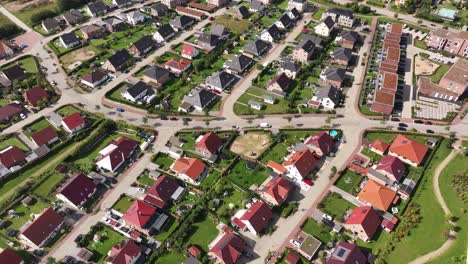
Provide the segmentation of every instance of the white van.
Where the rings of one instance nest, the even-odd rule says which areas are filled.
[[[263,128],[271,128],[271,124],[267,123],[260,123],[258,127]]]

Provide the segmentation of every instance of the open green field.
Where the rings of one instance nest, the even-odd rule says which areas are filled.
[[[323,243],[327,243],[332,241],[331,230],[330,228],[322,223],[318,223],[313,220],[314,219],[308,218],[302,228],[302,231],[311,235],[318,239]]]
[[[124,213],[128,210],[131,205],[135,200],[134,198],[124,195],[119,198],[119,199],[111,208],[122,213]]]
[[[93,256],[91,260],[97,263],[104,263],[104,259],[106,258],[108,253],[112,248],[113,246],[126,239],[124,236],[108,227],[103,224],[101,224],[103,228],[97,232],[96,231],[96,235],[100,237],[100,241],[95,241],[91,239],[86,247],[89,251],[93,252]]]
[[[350,193],[358,187],[358,185],[364,177],[364,176],[361,175],[348,169],[346,169],[334,184],[336,186],[346,192]]]
[[[355,206],[351,203],[341,197],[339,194],[332,192],[327,195],[321,202],[319,206],[320,209],[334,218],[337,218],[340,222],[341,220],[342,222],[344,213],[349,209],[353,209]]]
[[[247,20],[237,20],[229,16],[224,15],[222,16],[217,16],[214,22],[218,24],[224,25],[226,27],[231,31],[236,34],[240,34],[246,32],[252,25],[252,23]]]
[[[187,247],[190,245],[196,245],[206,253],[209,253],[208,244],[218,235],[219,231],[216,228],[216,224],[207,214],[203,215],[203,213],[191,226],[189,230],[189,238],[187,242]]]
[[[63,117],[64,117],[68,116],[76,112],[81,112],[81,110],[77,108],[72,105],[67,105],[63,107],[62,107],[55,112]]]
[[[382,157],[378,154],[372,151],[368,148],[367,147],[363,147],[360,153],[366,156],[371,159],[371,160],[375,162],[379,162]]]
[[[174,163],[175,160],[167,155],[168,154],[163,153],[159,152],[161,153],[158,153],[153,161],[155,163],[161,166],[159,168],[165,171],[169,170],[170,166]]]
[[[61,182],[61,180],[67,175],[65,174],[57,173],[52,171],[48,171],[49,175],[45,181],[39,185],[33,191],[33,193],[41,197],[47,198],[52,197],[53,194],[51,194],[54,190],[57,184]]]
[[[33,57],[29,56],[25,56],[18,60],[17,59],[18,64],[27,72],[32,74],[36,74],[38,73],[38,69]]]
[[[29,148],[21,141],[15,136],[14,136],[0,142],[0,150],[2,150],[10,146],[15,146],[25,151],[29,150]]]
[[[258,186],[262,184],[268,177],[269,173],[268,169],[256,164],[254,169],[250,170],[247,166],[248,162],[242,159],[237,162],[237,163],[232,169],[228,177],[231,181],[243,188],[247,190],[254,184]]]
[[[270,104],[263,101],[263,95],[267,95],[271,97],[268,93],[259,91],[255,89],[250,88],[242,95],[237,100],[238,104],[236,104],[234,108],[234,112],[238,115],[266,114],[272,114],[287,113],[289,108],[288,103],[285,99],[279,98],[281,99],[275,98],[275,104]],[[260,111],[249,107],[247,103],[251,100],[261,103],[263,107]]]

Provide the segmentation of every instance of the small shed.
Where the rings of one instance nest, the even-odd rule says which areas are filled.
[[[33,198],[29,196],[27,196],[23,199],[22,199],[21,203],[25,206],[27,207],[28,206],[32,204],[33,202]]]
[[[189,247],[188,250],[189,254],[195,257],[199,256],[201,253],[200,249],[197,246],[193,245]]]
[[[260,103],[253,100],[249,100],[248,103],[249,107],[250,107],[256,110],[261,110],[263,107],[264,106]]]

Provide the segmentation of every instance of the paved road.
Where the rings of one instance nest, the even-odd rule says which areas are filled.
[[[7,10],[7,9],[0,5],[0,12],[2,13],[9,19],[18,26],[27,32],[33,31],[31,28],[22,21],[19,19],[14,15]]]

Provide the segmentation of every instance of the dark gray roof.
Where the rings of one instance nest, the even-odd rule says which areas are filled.
[[[306,39],[301,40],[301,41],[296,48],[299,50],[299,49],[303,49],[305,52],[310,53],[314,52],[316,46],[314,42],[310,40]]]
[[[104,23],[108,25],[113,26],[125,23],[124,21],[116,17],[111,17],[105,20],[103,20]]]
[[[284,26],[288,28],[289,27],[293,25],[294,22],[285,12],[280,18],[279,20]]]
[[[174,19],[170,20],[169,24],[173,27],[183,29],[189,26],[194,23],[195,20],[193,18],[183,15],[181,16],[179,16]]]
[[[316,46],[321,46],[323,41],[323,39],[315,35],[309,34],[302,34],[301,39],[302,40],[309,40],[313,42]]]
[[[300,15],[299,11],[295,8],[294,8],[290,10],[290,12],[294,18],[295,19],[299,17]]]
[[[147,35],[142,37],[139,40],[132,44],[140,52],[145,52],[145,50],[153,48],[156,44],[152,36]]]
[[[83,16],[80,10],[74,9],[68,10],[70,11],[65,12],[63,16],[66,21],[70,24],[76,24],[82,21],[83,20]]]
[[[44,27],[48,30],[53,30],[59,27],[60,25],[59,21],[54,17],[55,18],[46,18],[43,22]]]
[[[263,3],[257,0],[252,0],[250,3],[250,9],[255,10],[260,10],[264,5]]]
[[[358,37],[359,39],[359,34],[357,32],[349,30],[342,30],[338,35],[338,37],[342,37],[340,38],[352,41],[357,41]]]
[[[168,7],[165,5],[161,3],[157,3],[153,5],[149,8],[151,9],[158,13],[160,15],[166,14],[168,11]]]
[[[3,70],[4,75],[9,79],[7,80],[13,81],[15,80],[24,78],[26,75],[26,74],[25,70],[18,65],[15,65],[13,66]]]
[[[169,70],[159,66],[151,66],[143,72],[143,75],[153,79],[157,80],[163,76],[164,76],[169,73]]]
[[[281,67],[282,68],[293,72],[297,72],[301,69],[301,65],[292,61],[288,59],[286,59],[283,63]]]
[[[351,59],[352,55],[352,51],[351,49],[339,47],[334,50],[331,56],[332,56],[332,58],[339,60],[343,60],[348,61]]]
[[[281,74],[276,76],[275,78],[270,81],[269,85],[274,84],[272,83],[277,83],[283,91],[286,90],[289,85],[291,81],[291,79],[289,79],[285,73],[281,73]]]
[[[213,35],[219,36],[220,37],[225,35],[229,33],[229,32],[225,26],[218,24],[212,24],[211,27],[210,33]]]
[[[165,39],[174,34],[175,32],[173,28],[168,24],[164,24],[166,25],[162,25],[158,30],[158,33]]]
[[[225,65],[229,68],[234,70],[238,72],[241,72],[245,70],[253,61],[253,59],[247,56],[243,55],[234,55],[230,60],[226,61]]]
[[[142,81],[139,81],[139,82],[130,87],[128,87],[126,91],[133,97],[135,97],[146,91],[145,95],[151,95],[155,93],[154,87]]]
[[[239,6],[236,6],[235,8],[237,13],[243,18],[248,18],[250,14],[249,13],[248,9],[244,6],[243,5]]]
[[[270,26],[267,30],[267,32],[271,35],[273,39],[279,39],[281,35],[281,32],[278,27],[274,24]]]
[[[329,98],[333,103],[337,104],[339,101],[341,96],[341,92],[340,89],[334,87],[330,85],[324,88],[317,88],[315,95],[317,96],[317,100],[320,100],[325,98]]]
[[[206,89],[202,89],[198,90],[196,89],[192,89],[189,95],[185,95],[182,102],[186,102],[192,105],[203,109],[209,105],[217,96],[216,94]]]
[[[132,2],[132,0],[115,0],[115,3],[119,6],[127,4],[131,4]]]
[[[346,73],[346,70],[339,68],[331,67],[327,67],[324,71],[323,73],[326,77],[328,80],[339,81],[341,82],[344,81]]]
[[[308,2],[306,1],[308,0],[290,0],[297,3],[303,3],[303,4]]]
[[[89,10],[94,14],[98,14],[106,12],[108,10],[108,6],[101,1],[98,1],[90,3],[88,5]]]
[[[61,38],[63,42],[67,45],[77,42],[81,41],[80,40],[77,35],[73,32],[71,32],[69,33],[64,34],[59,38]]]
[[[335,23],[331,17],[327,16],[326,18],[321,21],[321,23],[324,23],[330,30],[335,24]]]
[[[269,45],[268,43],[259,39],[257,39],[246,44],[243,48],[244,51],[248,53],[253,54],[257,56],[261,54],[266,50],[268,49]]]
[[[122,49],[124,50],[119,50],[115,52],[112,56],[108,58],[108,60],[114,67],[118,67],[125,64],[126,63],[130,60],[132,59],[132,57],[126,49]]]
[[[217,72],[207,78],[206,81],[208,84],[218,88],[223,89],[227,88],[235,79],[236,77],[232,74],[230,74],[224,71],[220,71],[218,72]]]
[[[199,36],[198,41],[202,43],[206,43],[210,45],[211,46],[217,46],[217,45],[219,41],[219,37],[215,35],[207,33],[204,33]]]
[[[345,9],[335,8],[330,8],[326,10],[326,13],[331,13],[335,14],[339,16],[343,16],[351,18],[353,18],[353,13],[350,11]]]

